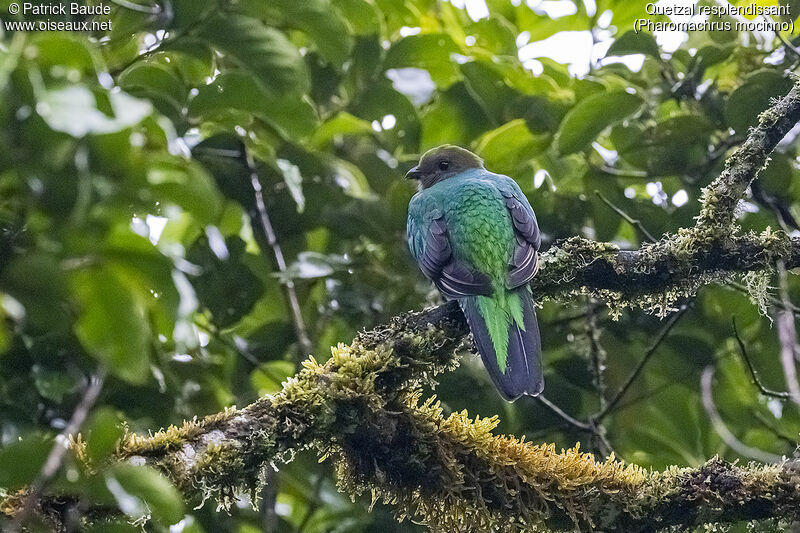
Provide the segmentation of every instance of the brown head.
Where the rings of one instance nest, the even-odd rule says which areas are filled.
[[[463,171],[471,169],[484,168],[482,159],[468,150],[454,145],[443,145],[429,150],[421,157],[418,165],[408,171],[405,178],[418,180],[421,189],[427,188],[442,180],[453,176]]]

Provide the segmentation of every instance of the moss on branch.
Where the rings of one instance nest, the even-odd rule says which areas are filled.
[[[421,401],[421,390],[437,374],[455,366],[466,325],[446,307],[400,316],[389,325],[361,335],[349,346],[339,345],[323,365],[309,358],[301,372],[286,382],[282,390],[243,409],[235,409],[146,437],[128,435],[121,443],[114,459],[156,465],[188,494],[200,499],[211,496],[228,506],[239,493],[257,494],[265,467],[289,460],[300,449],[310,448],[335,462],[340,488],[354,497],[365,495],[394,507],[399,518],[410,518],[437,531],[528,531],[536,525],[558,530],[652,531],[672,525],[688,526],[709,522],[731,522],[779,515],[788,519],[800,515],[800,470],[795,464],[737,467],[716,459],[697,469],[670,469],[656,474],[609,458],[602,462],[576,448],[559,452],[550,444],[537,445],[508,436],[494,435],[498,418],[471,419],[466,412],[445,416],[434,398]]]
[[[703,190],[702,209],[698,218],[698,226],[714,229],[721,235],[732,230],[735,217],[735,209],[750,184],[767,164],[770,154],[778,144],[800,120],[800,87],[797,81],[791,91],[759,116],[759,123],[755,128],[751,129],[745,141],[726,162],[725,168],[719,177]]]

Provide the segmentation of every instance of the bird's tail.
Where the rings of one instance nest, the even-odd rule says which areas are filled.
[[[527,285],[510,291],[501,288],[493,297],[475,296],[458,299],[469,325],[478,351],[495,385],[503,397],[509,401],[514,401],[522,395],[536,396],[542,392],[544,386],[541,362],[541,342],[533,298]]]

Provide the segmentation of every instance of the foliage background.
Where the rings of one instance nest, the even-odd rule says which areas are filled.
[[[439,301],[408,255],[404,239],[406,208],[414,189],[401,178],[423,150],[447,142],[469,147],[484,158],[489,169],[515,177],[535,208],[546,244],[577,234],[634,248],[647,237],[606,204],[622,209],[655,236],[689,225],[699,209],[698,195],[772,98],[788,91],[800,54],[770,33],[690,32],[684,41],[630,32],[635,19],[645,16],[645,1],[528,2],[486,1],[487,13],[440,0],[338,0],[167,0],[160,3],[111,1],[113,30],[106,33],[3,32],[0,47],[0,482],[8,493],[31,482],[82,395],[90,376],[105,368],[111,373],[83,431],[94,458],[110,454],[123,425],[141,433],[248,402],[278,389],[306,355],[287,296],[286,283],[293,283],[312,352],[322,360],[332,346],[399,313]],[[702,403],[699,374],[710,364],[716,369],[712,395],[724,421],[740,442],[769,454],[795,454],[800,423],[797,408],[758,394],[737,351],[730,322],[733,315],[763,381],[772,389],[785,389],[769,299],[762,311],[736,286],[713,286],[702,289],[637,381],[604,423],[608,440],[617,456],[647,467],[699,464],[710,457],[741,458],[716,432]],[[86,503],[118,506],[132,521],[149,514],[146,531],[258,531],[273,523],[279,531],[418,531],[413,523],[396,524],[388,509],[340,496],[328,464],[302,454],[272,477],[277,517],[254,511],[247,496],[229,514],[182,499],[165,479],[150,471],[117,466],[95,473],[83,472],[69,456],[54,486],[82,494]],[[610,311],[601,303],[579,296],[544,304],[539,316],[545,345],[546,398],[577,419],[585,419],[617,391],[664,323],[640,311]],[[444,376],[435,392],[448,410],[502,418],[499,430],[532,440],[605,452],[603,444],[528,397],[510,405],[500,400],[476,357],[466,354],[460,369]],[[796,232],[800,186],[796,142],[790,133],[744,203],[739,218],[745,229],[783,228]],[[557,58],[561,42],[591,40],[591,61],[570,68],[548,57],[530,58],[551,35],[543,50]],[[260,182],[267,212],[288,267],[281,272],[258,212],[251,175]],[[775,280],[751,276],[745,280],[756,295]],[[599,388],[593,358],[599,353],[606,364]],[[23,20],[6,14],[9,2],[0,0],[2,20]],[[121,520],[118,531],[142,530]],[[800,285],[790,277],[792,295],[799,297]]]

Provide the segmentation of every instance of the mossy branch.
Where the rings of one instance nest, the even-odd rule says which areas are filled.
[[[420,401],[422,386],[433,384],[433,376],[456,366],[466,326],[460,316],[442,307],[396,318],[388,325],[361,335],[349,346],[338,345],[325,365],[308,359],[303,369],[278,392],[240,410],[234,409],[147,437],[126,435],[112,460],[156,466],[196,501],[211,496],[227,506],[243,491],[256,496],[266,467],[290,460],[295,451],[310,448],[335,462],[340,488],[354,497],[366,494],[393,507],[400,518],[409,517],[437,531],[528,531],[542,525],[554,530],[654,531],[671,525],[690,526],[707,522],[731,522],[777,516],[788,519],[800,518],[800,464],[738,467],[715,459],[699,468],[650,473],[610,458],[602,462],[576,448],[558,452],[552,444],[537,445],[506,436],[493,435],[498,418],[470,419],[465,411],[445,417],[435,399]],[[74,450],[85,461],[80,443]]]
[[[735,217],[735,208],[750,184],[767,164],[771,152],[786,135],[800,120],[800,87],[796,79],[795,85],[787,94],[759,116],[759,124],[749,132],[745,141],[726,162],[725,168],[719,177],[703,190],[702,209],[698,219],[698,226],[716,228],[720,231],[732,230]]]
[[[359,335],[348,348],[340,344],[322,366],[312,359],[278,392],[242,409],[233,409],[146,437],[126,435],[111,460],[153,465],[165,473],[190,497],[215,497],[225,506],[242,490],[256,494],[266,467],[289,460],[296,451],[311,448],[336,462],[340,487],[354,497],[365,492],[395,508],[399,517],[409,516],[434,530],[521,531],[543,524],[555,530],[588,529],[634,532],[772,517],[800,520],[800,465],[794,462],[772,465],[735,466],[715,459],[698,468],[650,473],[610,458],[602,462],[576,449],[557,452],[552,445],[537,445],[492,433],[498,419],[470,419],[465,412],[444,417],[435,399],[420,401],[423,386],[433,384],[433,376],[457,365],[457,355],[468,330],[456,303],[394,318],[390,324]],[[539,299],[587,291],[608,300],[613,307],[638,306],[667,315],[675,300],[710,282],[727,279],[735,273],[771,269],[779,259],[788,267],[800,266],[800,241],[770,230],[760,234],[737,235],[732,226],[736,203],[782,137],[800,120],[800,97],[796,88],[763,115],[743,146],[729,159],[722,175],[704,190],[702,210],[696,225],[634,251],[621,251],[614,245],[573,238],[553,247],[541,257],[541,269],[532,286]],[[73,451],[85,462],[82,444],[78,440]],[[5,512],[14,514],[13,501],[6,501]]]

